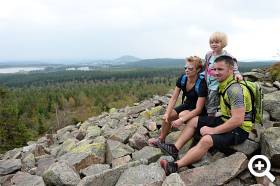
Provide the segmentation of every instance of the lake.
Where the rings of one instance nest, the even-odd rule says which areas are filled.
[[[7,68],[0,68],[0,73],[20,73],[18,72],[22,73],[26,73],[32,71],[39,70],[43,70],[46,68],[44,67],[11,67]]]

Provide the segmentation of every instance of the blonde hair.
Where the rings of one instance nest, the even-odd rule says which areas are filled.
[[[196,56],[190,56],[186,58],[186,62],[194,63],[193,64],[197,67],[195,68],[201,70],[203,65],[202,60],[200,57]]]
[[[209,43],[210,43],[214,41],[218,41],[221,42],[223,48],[227,46],[227,35],[225,33],[221,32],[215,32],[210,36]]]

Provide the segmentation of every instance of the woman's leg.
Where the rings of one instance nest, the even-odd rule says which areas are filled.
[[[161,130],[159,139],[160,137],[161,141],[164,141],[166,137],[171,129],[171,122],[179,118],[177,112],[173,109],[170,116],[169,121],[167,122],[164,120],[163,119]]]

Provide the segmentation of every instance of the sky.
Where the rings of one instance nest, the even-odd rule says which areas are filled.
[[[156,58],[184,58],[191,55],[197,55],[203,57],[209,49],[209,37],[213,32],[218,31],[226,33],[228,37],[228,45],[225,49],[237,58],[242,60],[261,59],[280,59],[280,0],[274,0],[165,0],[0,0],[0,61],[27,60],[81,60],[114,59],[124,55],[132,55],[143,59]]]

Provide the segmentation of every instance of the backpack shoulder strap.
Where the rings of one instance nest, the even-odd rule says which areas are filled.
[[[206,81],[207,77],[208,68],[210,60],[210,59],[212,56],[213,55],[211,51],[209,52],[205,55],[205,66],[204,64],[205,68],[204,70],[205,74],[205,77],[204,77]]]
[[[182,88],[186,86],[187,78],[188,77],[184,74],[183,76],[182,74],[181,81],[181,91],[182,89]],[[183,92],[182,99],[182,104],[183,104],[185,97],[184,93]]]
[[[220,93],[223,100],[226,106],[230,109],[231,109],[231,108],[230,104],[226,101],[224,97],[227,91],[230,86],[236,83],[239,83],[237,81],[233,80],[232,80],[222,93]]]
[[[186,84],[187,80],[187,76],[184,74],[183,76],[182,74],[181,81],[180,85],[181,83],[181,87],[184,87]]]
[[[211,56],[212,58],[213,53],[211,51],[209,52],[205,55],[205,67],[208,68],[209,63]]]
[[[256,110],[255,99],[256,99],[254,95],[253,91],[247,83],[248,82],[244,80],[240,83],[243,85],[247,88],[250,94],[252,107],[252,122],[255,123],[256,115]]]
[[[205,56],[205,62],[209,63],[209,61],[212,55],[213,55],[212,51],[211,51],[207,52],[207,54]]]
[[[203,78],[204,80],[204,75],[203,74],[199,74],[199,76],[196,81],[195,84],[195,91],[198,95],[199,93],[200,84],[202,80]]]

